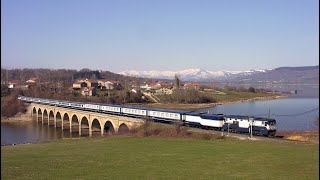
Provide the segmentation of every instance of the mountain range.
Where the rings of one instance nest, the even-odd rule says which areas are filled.
[[[118,74],[129,76],[146,78],[157,79],[165,79],[172,80],[176,74],[181,80],[186,81],[211,82],[209,81],[230,82],[246,82],[250,83],[263,82],[293,83],[319,83],[319,66],[303,66],[301,67],[281,67],[273,69],[261,69],[242,71],[212,71],[201,69],[190,69],[178,71],[139,71],[135,70],[123,71]]]

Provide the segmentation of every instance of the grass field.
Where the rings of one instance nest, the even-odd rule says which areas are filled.
[[[222,91],[217,91],[209,92],[211,91],[206,92],[202,92],[208,96],[212,97],[218,102],[226,102],[242,100],[254,98],[259,97],[270,97],[275,96],[275,94],[263,93],[242,92],[240,92],[224,90],[220,90]]]
[[[4,179],[319,179],[319,149],[318,144],[310,144],[286,142],[247,141],[224,139],[216,140],[174,139],[152,138],[115,136],[106,138],[91,138],[67,139],[41,143],[1,147],[1,177]]]

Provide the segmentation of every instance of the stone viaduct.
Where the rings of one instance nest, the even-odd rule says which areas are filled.
[[[62,128],[62,130],[70,130],[70,132],[79,132],[80,137],[83,133],[87,133],[91,136],[100,132],[101,136],[112,133],[122,133],[130,130],[143,124],[143,120],[141,119],[134,118],[107,114],[80,110],[66,108],[32,103],[30,104],[31,116],[38,122],[42,122],[42,124],[48,124],[48,126],[53,126],[57,128]]]

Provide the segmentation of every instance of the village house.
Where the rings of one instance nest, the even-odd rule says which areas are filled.
[[[36,83],[36,82],[38,79],[34,77],[30,78],[30,79],[26,81],[26,83],[30,83],[31,84]]]
[[[158,95],[168,94],[172,94],[173,92],[173,88],[162,87],[160,88],[155,90],[155,94]]]
[[[12,80],[8,82],[8,88],[12,89],[13,88],[22,83],[21,82],[20,80]]]
[[[73,88],[78,89],[78,88],[87,87],[93,87],[98,88],[98,82],[94,80],[82,79],[77,80],[74,84],[73,82]],[[84,82],[85,84],[82,83]]]
[[[73,83],[72,88],[75,90],[79,90],[84,87],[87,87],[87,84],[85,82],[81,82],[77,81]]]
[[[8,84],[8,88],[11,89],[25,89],[29,88],[29,85],[25,84],[21,84],[23,83],[19,80],[11,80],[13,81],[9,81]]]
[[[95,87],[97,90],[98,86],[98,82],[94,80],[90,80],[86,79],[84,82],[86,83],[88,87]]]
[[[199,90],[201,85],[202,84],[196,83],[188,83],[184,84],[183,88],[186,89],[194,88],[195,89]]]
[[[96,96],[96,88],[94,87],[83,87],[81,90],[81,95],[86,96]]]
[[[156,90],[162,87],[164,87],[169,88],[169,89],[173,87],[173,83],[169,83],[164,81],[152,81],[150,82],[146,82],[144,85],[140,86],[141,89],[146,90]]]
[[[112,90],[116,87],[115,86],[120,84],[120,83],[119,81],[105,80],[98,80],[98,87],[100,87],[102,89]]]

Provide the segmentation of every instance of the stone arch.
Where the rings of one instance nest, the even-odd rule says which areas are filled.
[[[79,120],[76,114],[74,114],[71,119],[70,122],[70,132],[75,132],[79,131]]]
[[[62,113],[58,112],[56,114],[56,119],[55,126],[57,127],[61,127],[62,125],[62,119],[61,114]]]
[[[51,109],[49,112],[48,126],[49,125],[54,125],[54,113]]]
[[[92,133],[92,135],[96,136],[97,135],[101,135],[101,125],[100,121],[96,118],[92,121],[91,127]]]
[[[34,120],[38,120],[37,117],[37,111],[35,107],[33,107],[32,114],[33,121]]]
[[[124,134],[129,132],[129,130],[128,126],[124,123],[123,123],[119,126],[118,133],[120,134]]]
[[[41,120],[41,123],[43,119],[42,116],[42,112],[40,108],[38,110],[38,119],[37,119],[39,123]]]
[[[80,122],[79,133],[79,135],[88,135],[90,134],[89,130],[90,132],[90,127],[88,118],[85,116],[83,116]]]
[[[44,109],[43,116],[43,120],[42,118],[43,123],[48,123],[48,114],[46,109]]]
[[[63,115],[62,124],[62,129],[70,129],[70,121],[68,113],[66,113]]]
[[[115,132],[115,130],[113,124],[109,121],[108,121],[104,124],[103,133],[104,134],[114,134]]]

